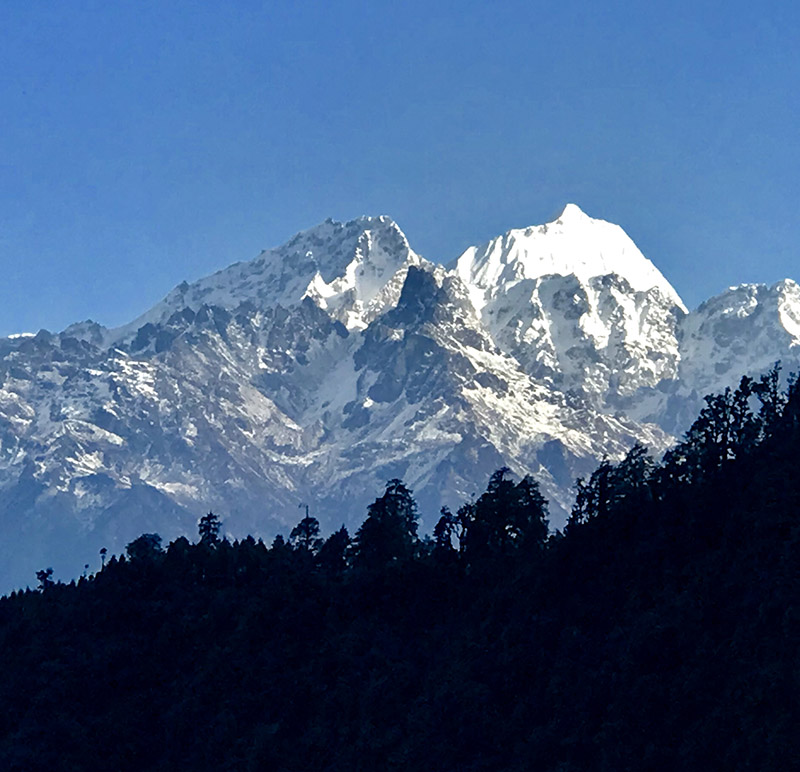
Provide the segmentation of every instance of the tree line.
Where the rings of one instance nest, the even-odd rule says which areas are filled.
[[[738,387],[711,396],[683,440],[659,461],[637,445],[617,464],[606,460],[576,486],[575,505],[563,533],[549,531],[547,505],[535,480],[498,469],[479,498],[441,516],[430,536],[420,537],[413,493],[399,480],[390,480],[352,536],[344,527],[323,538],[317,520],[307,513],[285,539],[228,541],[216,513],[201,518],[195,542],[182,537],[163,548],[158,534],[143,534],[95,574],[65,585],[40,571],[40,588],[0,599],[0,649],[6,677],[0,681],[0,764],[4,769],[301,770],[588,770],[735,769],[786,770],[799,758],[797,695],[800,691],[800,485],[796,469],[800,437],[800,386],[793,376],[783,388],[778,366],[758,380],[743,378]]]

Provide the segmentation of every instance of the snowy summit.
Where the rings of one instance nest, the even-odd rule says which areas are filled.
[[[479,310],[492,298],[501,294],[520,281],[535,280],[548,275],[573,275],[584,284],[598,276],[615,275],[624,278],[635,291],[660,290],[667,299],[685,311],[685,306],[677,293],[659,271],[640,251],[620,226],[587,216],[577,205],[569,203],[555,220],[542,225],[512,230],[482,245],[468,248],[454,263],[459,277],[471,288],[471,298]]]

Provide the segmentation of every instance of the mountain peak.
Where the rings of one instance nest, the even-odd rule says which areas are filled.
[[[361,216],[344,223],[329,218],[312,228],[299,232],[283,245],[263,251],[254,260],[237,263],[192,283],[183,282],[153,308],[130,324],[115,331],[117,339],[132,334],[145,323],[158,323],[186,307],[196,309],[203,305],[218,305],[227,309],[235,308],[243,302],[253,302],[257,307],[292,306],[308,296],[349,328],[360,328],[366,324],[365,316],[376,312],[370,306],[396,273],[421,262],[421,258],[412,250],[404,233],[389,216]]]
[[[561,222],[574,221],[580,219],[591,219],[579,206],[573,203],[567,203],[561,213],[556,219],[555,222]]]
[[[686,308],[677,293],[661,273],[641,252],[620,226],[587,216],[577,205],[569,203],[556,220],[542,225],[512,230],[482,245],[468,248],[457,260],[454,266],[459,276],[470,289],[473,302],[479,311],[493,297],[526,280],[537,280],[550,275],[574,276],[584,285],[596,277],[616,275],[626,280],[634,291],[646,292],[656,287],[675,305],[686,313]]]

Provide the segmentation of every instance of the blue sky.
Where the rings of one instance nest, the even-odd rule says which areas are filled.
[[[0,11],[0,334],[62,327],[88,317],[110,326],[130,321],[184,279],[192,280],[282,241],[324,219],[387,213],[401,225],[416,250],[433,260],[448,261],[465,248],[507,230],[546,221],[572,200],[589,214],[620,223],[692,306],[733,283],[800,278],[800,91],[800,12],[793,3],[695,2],[370,2],[125,2],[6,0]]]

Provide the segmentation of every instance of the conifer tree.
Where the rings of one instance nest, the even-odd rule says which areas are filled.
[[[441,516],[434,528],[433,532],[434,546],[434,553],[440,556],[448,556],[456,551],[453,545],[453,538],[458,532],[459,520],[458,516],[452,514],[448,507],[441,508]]]
[[[398,478],[388,481],[385,493],[369,506],[367,518],[357,531],[353,546],[353,554],[354,564],[368,570],[380,570],[390,564],[409,560],[413,557],[417,541],[417,507],[409,489]]]
[[[209,546],[213,546],[219,542],[219,534],[221,527],[221,522],[218,516],[214,513],[210,511],[199,520],[198,527],[201,543]]]
[[[161,553],[161,544],[162,540],[160,535],[155,533],[144,533],[126,546],[126,552],[130,561],[144,561],[151,560]]]
[[[326,572],[332,574],[341,574],[347,569],[347,554],[351,541],[348,531],[343,524],[342,527],[336,531],[326,540],[322,544],[317,553],[317,562],[321,569]]]
[[[316,554],[324,542],[320,537],[320,526],[317,519],[307,514],[293,529],[290,534],[289,541],[292,546],[296,548],[305,550],[312,554]]]
[[[464,529],[463,544],[470,563],[489,557],[507,556],[517,551],[522,545],[531,546],[543,543],[548,533],[547,504],[540,492],[538,484],[528,475],[516,485],[510,477],[510,469],[503,467],[491,475],[486,491],[476,502],[463,506],[458,513],[458,518]]]

